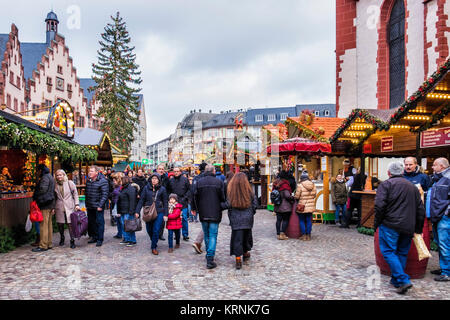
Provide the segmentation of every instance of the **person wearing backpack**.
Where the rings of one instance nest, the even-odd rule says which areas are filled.
[[[70,248],[74,249],[76,247],[75,244],[74,236],[72,232],[70,216],[72,212],[80,210],[78,193],[77,192],[76,187],[73,181],[69,180],[64,170],[61,169],[57,170],[55,175],[56,181],[55,191],[56,197],[55,211],[56,217],[56,223],[57,223],[60,235],[60,241],[59,245],[63,246],[65,241],[64,230],[66,223],[68,226],[70,238]]]
[[[48,167],[43,164],[39,164],[35,170],[40,178],[37,184],[33,195],[33,199],[37,204],[43,215],[43,220],[40,224],[40,238],[39,247],[32,249],[33,252],[43,252],[52,249],[52,232],[53,234],[52,216],[54,212],[55,204],[55,183]]]
[[[289,220],[293,205],[294,199],[292,195],[292,190],[289,181],[285,179],[276,179],[273,184],[273,190],[271,194],[271,198],[273,198],[274,206],[274,211],[277,217],[276,224],[277,240],[289,240],[285,233],[288,226]]]

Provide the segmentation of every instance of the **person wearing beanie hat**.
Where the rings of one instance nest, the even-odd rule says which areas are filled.
[[[173,198],[176,200],[174,201],[178,201],[178,197],[177,194],[173,193],[172,192],[169,196],[169,201]]]
[[[157,247],[161,226],[163,222],[165,215],[167,218],[168,212],[168,197],[167,192],[165,187],[161,185],[161,176],[157,173],[153,173],[150,178],[149,182],[144,188],[142,192],[137,206],[136,207],[136,213],[139,213],[143,207],[149,207],[155,202],[156,209],[157,213],[157,218],[152,221],[146,222],[146,229],[149,236],[151,240],[151,250],[154,255],[158,255]]]

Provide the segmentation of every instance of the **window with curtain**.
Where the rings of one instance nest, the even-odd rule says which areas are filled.
[[[396,0],[391,13],[388,29],[389,41],[389,79],[390,109],[398,107],[405,99],[405,45],[404,41],[405,37],[405,15],[404,0]]]

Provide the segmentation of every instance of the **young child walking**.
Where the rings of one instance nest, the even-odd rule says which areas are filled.
[[[168,213],[167,220],[168,238],[169,248],[168,252],[171,253],[173,252],[173,236],[175,233],[176,243],[175,248],[180,248],[180,237],[182,225],[181,212],[183,206],[177,202],[178,198],[176,194],[170,194],[169,199]]]

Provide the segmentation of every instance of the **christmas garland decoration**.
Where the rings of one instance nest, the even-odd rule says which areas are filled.
[[[354,109],[349,116],[341,125],[336,131],[330,139],[330,143],[335,142],[341,135],[353,122],[357,118],[364,119],[367,123],[371,124],[375,127],[366,131],[366,137],[360,137],[359,140],[360,140],[358,144],[364,141],[369,135],[374,133],[377,130],[388,130],[390,126],[389,124],[385,122],[370,114],[368,110],[362,109]]]
[[[304,126],[298,122],[288,118],[286,121],[287,124],[291,124],[293,125],[300,130],[299,135],[300,133],[301,137],[307,138],[311,138],[320,142],[330,143],[329,142],[329,140],[318,133],[319,129],[312,129]]]
[[[396,123],[402,118],[412,109],[416,107],[418,100],[425,98],[426,96],[446,74],[450,68],[450,57],[445,63],[440,66],[438,70],[431,75],[419,88],[416,92],[412,94],[409,98],[400,105],[397,112],[391,116],[389,123],[391,125]]]
[[[416,129],[410,129],[410,131],[415,133],[424,131],[430,129],[436,122],[441,120],[442,119],[448,114],[450,113],[450,102],[449,102],[438,112],[432,116],[430,121],[425,123]]]
[[[69,143],[50,134],[47,134],[28,128],[21,124],[10,123],[0,116],[0,145],[4,145],[13,148],[18,148],[27,150],[39,154],[46,154],[52,157],[56,156],[60,158],[61,162],[70,161],[74,163],[81,161],[87,161],[89,162],[96,161],[98,155],[97,152],[81,145]]]

